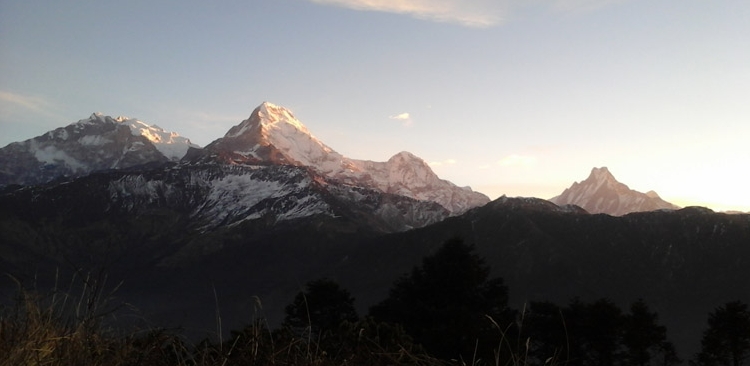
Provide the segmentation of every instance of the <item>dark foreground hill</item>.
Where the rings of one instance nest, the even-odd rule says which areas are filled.
[[[694,207],[673,211],[659,211],[629,214],[621,217],[567,210],[540,199],[501,198],[485,206],[427,227],[376,239],[376,243],[368,245],[363,256],[353,260],[352,268],[362,268],[371,262],[372,273],[384,273],[386,268],[408,268],[419,257],[435,250],[439,244],[452,237],[459,237],[474,244],[492,267],[494,276],[502,276],[510,289],[512,305],[520,309],[525,302],[547,300],[566,305],[575,296],[587,301],[603,297],[610,298],[623,308],[640,297],[658,311],[680,351],[687,356],[698,350],[700,333],[705,326],[706,314],[725,302],[736,300],[750,301],[750,215],[732,215],[716,213],[704,208]],[[372,300],[385,295],[372,293]],[[364,291],[356,292],[365,300]],[[344,277],[357,275],[355,271]],[[372,258],[380,258],[376,264]]]

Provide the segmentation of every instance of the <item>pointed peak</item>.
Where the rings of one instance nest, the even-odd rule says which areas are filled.
[[[304,127],[289,109],[269,102],[263,102],[256,110],[262,119],[271,122],[277,122],[281,121],[289,123],[298,127],[304,128]]]
[[[249,118],[241,122],[240,124],[233,127],[226,133],[224,137],[237,137],[251,131],[258,134],[263,135],[266,139],[271,130],[281,130],[285,133],[296,130],[310,136],[310,134],[306,127],[298,120],[294,116],[292,112],[288,109],[269,102],[264,102],[254,109]]]
[[[607,167],[603,167],[599,168],[594,167],[592,170],[588,179],[592,179],[598,181],[617,181],[610,171],[609,171]]]
[[[257,108],[258,109],[266,112],[270,110],[273,111],[279,110],[283,110],[288,112],[288,109],[285,108],[276,104],[267,101],[263,101]]]
[[[258,106],[254,109],[253,114],[260,113],[267,115],[271,115],[276,114],[285,113],[291,114],[291,112],[285,108],[269,102],[265,101]]]
[[[591,173],[594,174],[610,173],[608,168],[606,167],[599,167],[601,168],[593,167]]]
[[[253,127],[257,125],[266,128],[281,128],[282,125],[288,125],[306,134],[311,134],[308,130],[294,115],[289,109],[269,102],[264,102],[256,108],[255,108],[250,117],[240,125],[246,127]],[[247,131],[247,128],[242,129]]]
[[[617,181],[607,167],[592,168],[590,176],[584,181],[580,183],[575,183],[569,188],[564,190],[562,194],[549,200],[559,205],[570,204],[577,205],[591,213],[603,213],[618,216],[633,212],[650,211],[661,209],[674,209],[674,205],[661,199],[654,191],[643,193],[633,190],[623,183]]]

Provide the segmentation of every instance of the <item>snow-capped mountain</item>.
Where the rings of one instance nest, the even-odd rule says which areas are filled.
[[[549,200],[558,205],[577,205],[591,213],[603,213],[615,216],[623,215],[634,212],[652,211],[663,209],[678,209],[679,207],[660,198],[656,192],[652,191],[644,193],[633,190],[626,185],[617,181],[606,167],[593,168],[588,178],[581,182],[574,182],[570,188],[565,189],[561,195],[552,198]]]
[[[123,172],[106,182],[105,197],[106,206],[132,215],[162,207],[186,212],[197,229],[208,230],[220,227],[231,227],[246,221],[262,219],[268,222],[275,223],[321,215],[333,218],[345,216],[354,221],[367,216],[364,220],[370,223],[373,229],[389,232],[418,227],[441,220],[448,216],[448,211],[437,203],[421,201],[353,186],[330,184],[315,172],[302,167],[287,165],[246,166],[238,165],[214,165],[194,166],[180,164],[144,172]]]
[[[201,161],[208,157],[225,163],[246,164],[284,164],[309,167],[328,178],[343,184],[378,190],[382,192],[396,194],[424,201],[435,201],[456,215],[489,202],[489,197],[468,188],[461,188],[450,182],[439,178],[423,160],[407,152],[401,152],[395,155],[386,162],[377,162],[346,158],[313,136],[303,124],[287,109],[270,103],[266,102],[255,109],[249,118],[228,131],[225,136],[209,144],[203,151],[194,150],[185,157],[194,161]]]
[[[13,184],[28,185],[45,183],[60,177],[76,177],[85,175],[98,170],[127,168],[155,162],[159,163],[180,160],[190,147],[199,147],[174,132],[167,132],[155,125],[151,126],[141,121],[124,117],[114,118],[95,113],[88,118],[48,132],[43,135],[24,141],[11,143],[0,150],[0,186]]]

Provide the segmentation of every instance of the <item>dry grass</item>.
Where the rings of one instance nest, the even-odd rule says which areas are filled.
[[[447,364],[428,355],[419,347],[412,344],[410,338],[398,327],[376,323],[370,320],[343,324],[338,330],[317,334],[299,334],[287,328],[271,331],[265,319],[257,319],[240,331],[234,331],[228,340],[205,340],[194,345],[178,332],[161,329],[137,330],[124,334],[106,325],[108,317],[113,317],[120,308],[107,306],[107,296],[113,292],[103,292],[103,282],[86,278],[77,296],[55,291],[47,296],[25,290],[19,290],[14,304],[0,308],[0,366],[33,365],[183,365],[187,366],[250,365],[412,365],[435,366]]]
[[[104,291],[106,282],[85,277],[73,297],[70,285],[67,292],[53,291],[51,295],[43,295],[31,291],[19,290],[14,304],[0,308],[0,366],[31,365],[173,365],[177,366],[274,365],[306,365],[323,366],[356,365],[370,366],[391,365],[438,366],[451,365],[465,365],[524,366],[529,364],[528,340],[512,340],[506,337],[507,331],[489,318],[499,332],[497,352],[494,360],[446,361],[431,357],[406,334],[400,326],[380,323],[368,318],[355,322],[345,322],[339,328],[315,334],[308,329],[298,330],[283,328],[272,331],[264,317],[255,318],[243,330],[233,331],[228,340],[205,340],[196,344],[189,342],[180,332],[161,329],[134,330],[126,333],[108,326],[107,319],[115,316],[122,307],[109,305],[107,301],[115,291]],[[561,365],[557,357],[551,357],[544,365]]]

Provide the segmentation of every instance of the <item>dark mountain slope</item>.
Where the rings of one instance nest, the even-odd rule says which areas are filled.
[[[746,265],[750,257],[750,215],[731,215],[716,213],[703,208],[687,208],[675,211],[636,213],[618,217],[601,214],[593,215],[556,208],[544,200],[501,198],[485,206],[427,227],[377,238],[363,249],[362,255],[351,258],[351,270],[341,277],[358,279],[346,285],[353,287],[360,283],[367,283],[367,288],[360,287],[353,292],[358,299],[370,302],[386,296],[382,289],[399,276],[393,272],[404,273],[448,239],[458,237],[474,244],[492,267],[494,276],[503,277],[510,289],[512,304],[520,309],[526,301],[548,300],[564,304],[574,297],[591,300],[606,296],[624,307],[641,297],[659,312],[683,352],[694,352],[708,312],[725,302],[738,299],[750,302],[750,268]],[[369,262],[372,266],[370,271],[364,272]],[[366,273],[378,273],[365,279]]]
[[[201,186],[198,175],[224,181],[248,167],[213,167],[198,174],[193,168],[175,166],[169,171],[155,170],[151,173],[107,172],[64,184],[22,189],[0,195],[0,251],[3,255],[3,271],[11,271],[24,281],[47,281],[50,286],[57,273],[106,273],[111,283],[124,282],[116,295],[139,309],[144,317],[161,326],[182,325],[197,337],[215,329],[217,303],[226,329],[236,329],[251,320],[259,299],[272,325],[281,321],[283,308],[307,281],[323,277],[335,279],[354,294],[361,313],[385,297],[393,282],[450,238],[459,237],[477,246],[496,276],[503,277],[510,289],[512,304],[519,309],[527,301],[548,300],[564,304],[577,295],[586,301],[606,296],[624,307],[641,297],[659,313],[684,356],[694,353],[707,313],[724,302],[738,299],[750,302],[750,215],[727,215],[700,208],[636,213],[618,217],[601,214],[592,215],[572,206],[560,207],[541,199],[501,198],[487,205],[419,229],[396,233],[388,217],[377,212],[402,212],[400,216],[428,212],[396,196],[368,195],[336,185],[309,185],[306,192],[290,190],[289,204],[299,204],[301,197],[315,197],[329,209],[283,220],[275,212],[290,213],[284,195],[249,207],[239,218],[263,212],[250,220],[225,219],[234,224],[205,225],[216,217],[201,216],[200,212],[212,212],[210,186]],[[296,167],[273,167],[277,172],[259,170],[254,174],[282,174],[297,188],[302,180],[288,179],[291,173],[305,177],[309,172]],[[133,179],[143,182],[136,187],[153,187],[145,192],[101,188]],[[5,279],[5,292],[12,292],[14,285]],[[178,181],[186,185],[179,190],[171,189]],[[341,197],[359,197],[356,202]]]

